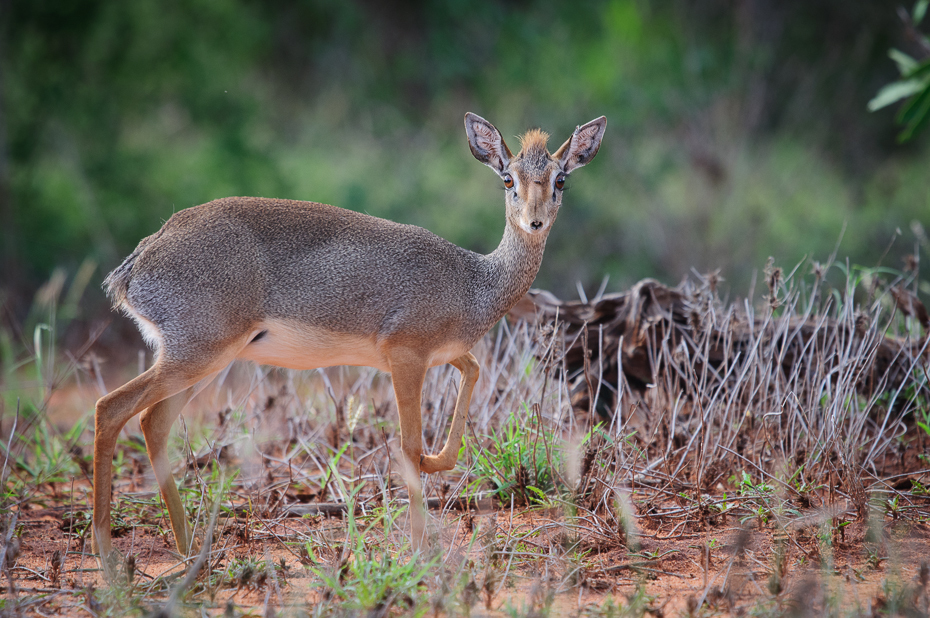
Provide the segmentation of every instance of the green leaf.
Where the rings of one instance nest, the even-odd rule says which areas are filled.
[[[915,96],[904,105],[898,114],[896,121],[899,124],[907,124],[917,117],[925,106],[925,102],[930,101],[930,83],[921,83],[921,88],[918,94]]]
[[[539,499],[541,503],[545,503],[549,500],[546,493],[540,489],[534,486],[527,485],[527,489],[536,494],[537,498]]]
[[[905,130],[900,133],[897,138],[899,143],[903,143],[908,141],[924,128],[930,120],[930,84],[928,84],[924,91],[909,102],[899,115],[898,120],[899,124],[906,124]]]
[[[897,81],[887,85],[882,88],[873,99],[868,102],[868,110],[874,112],[900,100],[921,91],[924,87],[925,83],[919,80],[909,80],[905,81]]]
[[[928,77],[930,77],[930,58],[922,62],[911,69],[909,73],[905,75],[905,79],[918,79]]]
[[[925,16],[928,8],[928,4],[930,4],[930,0],[919,0],[916,3],[912,12],[912,21],[915,26],[919,25]]]
[[[889,57],[896,63],[902,76],[905,76],[917,66],[917,61],[912,57],[897,49],[891,49],[888,53]]]

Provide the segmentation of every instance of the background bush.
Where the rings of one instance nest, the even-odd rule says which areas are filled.
[[[614,290],[648,275],[673,283],[689,271],[721,268],[729,286],[740,295],[770,254],[788,268],[806,254],[826,259],[846,226],[839,254],[862,264],[900,267],[903,256],[914,252],[930,209],[930,153],[925,136],[904,147],[895,145],[894,109],[870,115],[865,107],[881,86],[898,76],[886,53],[892,45],[922,57],[896,15],[897,4],[794,0],[716,1],[699,3],[604,0],[586,2],[422,0],[418,2],[247,0],[136,0],[132,2],[13,0],[0,5],[0,221],[3,265],[0,283],[9,311],[20,315],[56,266],[72,271],[88,256],[100,263],[97,280],[175,211],[222,196],[253,195],[321,201],[421,226],[482,253],[494,248],[504,227],[499,182],[470,156],[461,121],[469,109],[493,121],[514,147],[517,133],[536,125],[552,133],[553,150],[578,124],[605,113],[610,123],[599,158],[574,178],[536,285],[571,297],[579,280],[591,293],[606,273]]]

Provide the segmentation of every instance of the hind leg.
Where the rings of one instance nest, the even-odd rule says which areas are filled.
[[[120,432],[127,421],[146,408],[153,405],[182,388],[165,379],[159,363],[121,387],[98,400],[95,410],[93,510],[92,529],[94,550],[98,553],[107,576],[111,575],[108,559],[112,551],[110,528],[110,504],[112,488],[112,464],[117,440]]]
[[[140,421],[149,458],[152,464],[159,488],[167,508],[178,551],[183,557],[195,550],[190,526],[177,488],[171,472],[167,451],[168,438],[173,423],[193,395],[192,387],[157,403],[143,411]]]
[[[154,365],[142,374],[99,400],[96,405],[95,418],[93,508],[92,528],[94,549],[100,556],[100,563],[109,579],[112,574],[109,561],[112,550],[110,527],[110,506],[112,487],[112,463],[118,436],[122,428],[130,418],[148,408],[154,407],[158,410],[174,410],[177,405],[176,401],[158,407],[162,401],[190,388],[200,380],[228,364],[234,354],[218,354],[205,361],[181,363],[169,361],[163,352]],[[145,423],[160,427],[163,422],[158,420],[166,416],[166,412],[145,415],[153,417]],[[172,500],[175,506],[174,511],[169,510],[173,526],[178,515],[183,515],[183,510],[177,507],[181,500]],[[168,469],[163,466],[156,466],[156,476],[162,486],[161,473]]]

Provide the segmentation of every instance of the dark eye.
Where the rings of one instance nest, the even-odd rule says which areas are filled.
[[[560,174],[557,178],[555,182],[555,187],[561,191],[564,187],[565,182],[566,178],[565,176]]]
[[[513,188],[514,184],[513,177],[509,174],[505,174],[503,177],[503,181],[506,188],[508,189]]]

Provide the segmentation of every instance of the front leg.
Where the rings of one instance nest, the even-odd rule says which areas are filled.
[[[420,462],[420,470],[426,474],[442,471],[451,470],[456,463],[464,434],[469,407],[474,387],[479,375],[479,364],[473,355],[469,352],[450,362],[455,367],[461,372],[459,391],[455,406],[449,435],[445,444],[440,453],[434,456],[426,455],[421,455]]]
[[[422,389],[427,367],[421,356],[409,350],[394,351],[390,356],[390,366],[392,379],[399,415],[401,438],[401,448],[404,460],[401,464],[402,473],[407,484],[410,504],[411,539],[414,550],[419,549],[425,539],[426,527],[426,514],[420,480],[420,466],[422,451],[422,428],[421,403]]]

